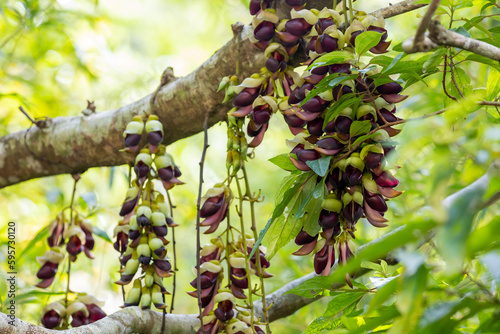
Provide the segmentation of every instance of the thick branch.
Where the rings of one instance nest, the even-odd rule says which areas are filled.
[[[240,73],[242,78],[260,70],[265,60],[262,52],[247,39],[252,32],[250,26],[245,26],[240,35],[236,36],[197,69],[186,77],[162,81],[162,86],[155,92],[129,105],[116,109],[86,116],[58,117],[48,122],[45,128],[34,126],[29,129],[10,134],[0,138],[0,188],[35,178],[68,173],[73,174],[82,172],[92,167],[115,166],[131,162],[131,157],[119,152],[123,145],[122,131],[134,115],[151,113],[150,101],[154,94],[153,112],[157,114],[164,126],[165,134],[164,144],[168,144],[202,131],[204,115],[209,112],[209,127],[225,119],[230,106],[221,104],[223,97],[222,93],[216,93],[220,80],[225,76],[234,74],[237,60],[237,44],[240,39]],[[408,0],[377,11],[373,15],[391,17],[424,6],[413,4],[414,0]],[[331,5],[331,1],[323,0],[313,0],[309,5],[318,8]],[[279,12],[284,12],[284,1],[279,1]]]
[[[500,48],[490,44],[464,36],[460,34],[447,29],[437,20],[432,20],[428,28],[430,33],[418,44],[413,37],[406,40],[403,44],[403,49],[406,53],[427,52],[440,46],[446,46],[455,47],[481,55],[494,60],[500,61]]]

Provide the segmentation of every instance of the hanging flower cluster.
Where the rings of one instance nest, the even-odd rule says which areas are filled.
[[[58,270],[59,264],[65,259],[65,251],[67,252],[71,261],[75,262],[79,254],[83,252],[90,259],[94,258],[91,252],[94,247],[93,228],[89,220],[85,219],[78,212],[71,223],[63,211],[57,215],[56,219],[51,224],[49,230],[49,235],[47,242],[50,248],[43,256],[37,257],[37,261],[41,266],[36,276],[42,280],[36,286],[40,288],[48,288],[52,283]]]
[[[221,237],[213,238],[210,243],[204,246],[200,252],[200,291],[196,290],[188,293],[193,297],[201,299],[204,332],[209,333],[253,333],[252,326],[257,333],[265,333],[257,324],[259,319],[252,319],[249,313],[245,311],[244,306],[237,304],[236,300],[247,300],[247,293],[253,294],[249,285],[248,274],[258,276],[269,277],[273,276],[263,270],[271,265],[264,257],[265,248],[260,246],[258,255],[261,260],[261,273],[256,272],[256,259],[255,254],[249,262],[243,252],[251,253],[255,240],[248,235],[245,237],[246,246],[241,235],[238,240],[226,245]],[[224,261],[227,265],[229,278],[224,286]],[[190,284],[197,290],[197,277]],[[196,276],[197,271],[194,267],[193,271]],[[198,334],[203,332],[200,327]],[[224,233],[232,233],[228,231]]]
[[[387,200],[400,195],[400,191],[394,189],[399,183],[387,165],[386,156],[395,148],[391,138],[401,131],[393,127],[402,120],[396,116],[396,104],[408,97],[400,94],[403,89],[401,83],[384,74],[377,62],[367,64],[363,62],[368,51],[374,54],[384,54],[390,46],[384,20],[338,5],[336,9],[304,9],[305,1],[286,0],[291,7],[290,19],[280,20],[271,6],[273,1],[251,0],[250,11],[254,17],[252,24],[254,29],[253,40],[255,46],[263,50],[267,58],[264,69],[239,83],[233,78],[224,78],[220,88],[226,88],[226,101],[232,101],[233,108],[229,113],[230,122],[241,124],[247,121],[246,134],[253,139],[248,147],[257,147],[262,141],[272,115],[280,111],[295,138],[287,143],[292,151],[288,155],[293,167],[285,166],[287,170],[298,170],[304,173],[314,173],[317,185],[323,189],[321,196],[314,197],[321,209],[306,214],[318,216],[317,226],[304,226],[294,241],[300,248],[294,255],[314,254],[314,267],[317,274],[328,275],[336,259],[336,248],[339,263],[345,263],[352,254],[348,241],[355,238],[356,224],[362,217],[375,227],[386,227]],[[308,67],[300,74],[295,71],[293,57],[300,52],[305,52],[306,61],[301,64]]]
[[[49,304],[43,309],[41,322],[44,327],[50,329],[64,329],[64,319],[71,317],[71,321],[70,323],[72,327],[77,327],[93,323],[107,316],[101,308],[104,304],[104,302],[97,300],[94,296],[83,293],[80,293],[75,300],[68,303],[67,307],[65,307],[66,302],[63,300],[56,301]]]
[[[133,169],[136,176],[128,190],[120,212],[122,217],[114,231],[114,248],[121,254],[120,261],[122,267],[120,279],[115,283],[121,285],[127,285],[133,281],[133,286],[129,291],[125,300],[124,306],[140,306],[144,308],[150,308],[152,304],[159,309],[166,308],[164,295],[168,293],[163,284],[163,278],[171,276],[172,268],[166,248],[169,242],[166,238],[169,229],[178,226],[172,219],[169,213],[170,208],[162,194],[154,188],[158,184],[167,191],[179,184],[183,184],[178,178],[181,174],[172,157],[161,143],[163,139],[163,128],[156,115],[150,115],[145,123],[140,116],[135,116],[124,131],[125,151],[133,154],[137,153]],[[144,148],[138,150],[145,131],[146,141]],[[144,276],[134,279],[140,267]]]

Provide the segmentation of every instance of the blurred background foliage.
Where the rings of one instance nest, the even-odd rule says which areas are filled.
[[[0,136],[30,127],[30,121],[18,111],[18,106],[23,105],[33,117],[78,115],[86,106],[86,100],[95,101],[98,112],[122,106],[150,93],[157,87],[163,69],[171,65],[179,77],[192,71],[232,37],[230,25],[237,21],[250,23],[247,0],[169,0],[109,0],[105,1],[73,0],[4,0],[0,6]],[[455,106],[456,114],[434,117],[404,125],[404,130],[397,138],[399,146],[391,161],[400,166],[397,175],[403,195],[389,202],[390,227],[376,230],[361,222],[356,245],[361,245],[399,226],[412,223],[419,209],[429,205],[441,212],[440,201],[483,175],[492,161],[500,157],[500,114],[492,107],[480,109],[463,117]],[[38,265],[34,259],[47,250],[46,235],[39,233],[70,202],[73,180],[69,174],[21,183],[1,190],[0,262],[5,263],[7,221],[16,221],[17,227],[18,318],[38,324],[42,308],[52,299],[61,298],[50,294],[64,290],[64,274],[44,293],[34,287]],[[195,261],[194,230],[198,164],[201,153],[200,134],[172,144],[169,149],[183,173],[182,179],[186,184],[172,190],[176,207],[174,219],[180,226],[176,229],[179,269],[175,313],[196,313],[196,301],[183,292],[191,290],[189,283],[194,277],[190,271]],[[128,167],[92,169],[83,174],[77,188],[77,209],[111,237],[127,187]],[[123,300],[118,286],[113,284],[119,277],[118,254],[109,242],[98,238],[93,261],[81,256],[72,268],[71,290],[93,294],[106,302],[105,310],[108,314],[117,311]],[[260,189],[265,200],[257,206],[260,227],[264,226],[272,211],[279,180],[288,174],[266,160],[287,150],[284,140],[290,135],[281,117],[274,117],[265,138],[248,167],[254,191]],[[447,107],[450,103],[442,93],[442,73],[435,73],[404,91],[412,96],[403,103],[398,112],[401,118],[415,117]],[[500,34],[492,28],[498,27],[498,16],[488,16],[469,26],[470,18],[478,17],[485,1],[449,1],[442,2],[454,5],[452,28],[462,27],[474,37],[497,44]],[[312,259],[289,255],[296,248],[292,243],[280,250],[273,259],[270,271],[276,276],[267,281],[266,291],[273,291],[283,284],[312,271]],[[478,62],[465,61],[460,64],[460,84],[465,91],[487,91],[493,101],[497,96],[498,69]],[[223,180],[226,172],[220,162],[225,160],[225,126],[216,126],[209,131],[210,147],[206,165],[205,188]],[[484,280],[484,285],[498,295],[500,256],[496,249],[479,260],[471,253],[466,265]],[[272,325],[276,332],[301,333],[311,321],[323,312],[328,302],[325,298]],[[413,34],[424,8],[387,20],[387,27],[394,47]],[[426,263],[432,266],[436,286],[449,285],[450,289],[462,281],[456,273],[452,277],[436,273],[446,264],[434,248],[424,248],[411,251],[425,255]],[[495,205],[476,216],[474,227],[485,226],[500,213],[499,205]],[[370,1],[359,0],[356,8],[368,11],[390,4],[385,0]],[[429,307],[449,297],[441,290],[427,296],[423,306]],[[500,189],[500,178],[494,178],[487,192],[491,195]],[[6,287],[4,279],[0,283],[0,304],[4,302]],[[481,253],[483,249],[473,234],[467,242],[474,243]],[[477,315],[469,322],[472,327],[482,321]],[[443,12],[441,17],[444,25],[450,21],[449,15]],[[484,15],[495,13],[494,7],[489,7]],[[492,316],[490,311],[480,317]],[[423,55],[411,55],[415,60]],[[367,276],[361,282],[369,283]],[[460,3],[468,5],[457,8]]]

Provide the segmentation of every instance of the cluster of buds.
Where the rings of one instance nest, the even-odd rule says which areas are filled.
[[[78,255],[83,252],[88,258],[93,259],[92,251],[95,243],[93,235],[93,227],[89,220],[83,218],[78,212],[71,223],[63,212],[57,215],[55,220],[51,222],[47,242],[50,248],[43,256],[37,257],[37,262],[42,266],[37,273],[37,277],[42,280],[36,286],[40,288],[46,288],[50,286],[54,280],[59,264],[64,260],[65,256],[64,249],[68,253],[69,257],[72,262],[76,261]]]
[[[264,278],[273,276],[263,270],[271,265],[265,258],[265,249],[262,245],[256,254],[248,261],[244,253],[245,249],[249,254],[252,249],[255,241],[247,234],[245,245],[241,237],[237,241],[225,246],[221,237],[213,238],[210,244],[205,245],[200,252],[200,291],[196,290],[188,293],[193,297],[201,299],[204,332],[209,333],[223,332],[228,333],[252,333],[251,325],[253,322],[256,333],[264,333],[262,329],[256,325],[258,318],[252,322],[247,312],[236,312],[237,299],[248,299],[245,290],[250,290],[247,272],[248,267],[251,275],[260,275],[256,270],[256,256],[260,257],[260,273]],[[227,287],[223,289],[224,270],[222,265],[224,261],[228,261],[229,278]],[[198,280],[194,279],[190,284],[197,290]],[[201,327],[197,333],[202,333]],[[196,267],[192,272],[197,273]]]
[[[172,269],[166,248],[169,242],[166,238],[169,229],[178,226],[170,215],[170,208],[162,194],[155,190],[155,180],[163,186],[164,190],[168,191],[176,185],[183,184],[178,178],[181,174],[172,157],[161,143],[163,139],[163,128],[156,115],[150,115],[145,123],[140,116],[135,116],[128,125],[124,133],[126,152],[137,153],[133,167],[136,177],[131,186],[128,190],[120,212],[122,217],[114,231],[115,242],[113,247],[120,253],[121,275],[116,284],[127,285],[133,282],[133,286],[128,292],[124,306],[140,306],[144,308],[149,308],[153,305],[160,310],[166,308],[164,295],[168,293],[163,284],[163,278],[172,276]],[[146,132],[147,142],[143,148],[139,150],[139,145],[144,132]],[[140,267],[144,276],[133,280]]]
[[[227,143],[227,152],[226,167],[228,171],[228,175],[234,176],[240,169],[247,157],[247,151],[249,146],[246,139],[244,132],[240,130],[242,124],[241,119],[239,120],[240,124],[236,124],[236,119],[233,117],[231,117],[231,121],[228,126],[227,133],[228,140]]]
[[[60,300],[49,304],[43,309],[41,322],[44,327],[50,329],[65,329],[70,325],[73,327],[77,327],[93,323],[107,316],[101,308],[104,304],[104,302],[98,300],[93,296],[82,293],[78,295],[76,299],[72,301],[65,308],[66,300]]]
[[[335,262],[337,248],[339,263],[345,263],[352,254],[349,240],[355,238],[356,222],[364,217],[375,227],[385,227],[387,220],[384,215],[387,210],[386,201],[401,194],[395,188],[399,183],[387,166],[386,157],[394,148],[394,143],[389,139],[399,133],[392,125],[401,121],[396,115],[396,104],[408,97],[400,94],[403,88],[398,81],[377,81],[380,71],[377,66],[367,67],[354,52],[357,38],[368,32],[380,33],[380,41],[369,50],[374,54],[385,53],[390,45],[384,20],[351,9],[355,16],[345,23],[346,10],[341,3],[335,9],[311,10],[304,9],[304,1],[295,0],[285,1],[292,7],[291,18],[280,21],[269,1],[256,0],[250,2],[250,11],[254,17],[252,24],[254,29],[253,42],[259,48],[265,50],[266,66],[259,74],[254,74],[237,86],[235,80],[226,80],[226,101],[232,100],[234,108],[228,113],[234,124],[243,123],[243,118],[248,118],[247,134],[260,144],[263,134],[267,129],[270,116],[280,110],[295,139],[287,142],[290,148],[290,160],[297,170],[312,173],[311,163],[325,157],[331,157],[327,175],[318,176],[317,182],[323,182],[327,191],[322,200],[316,235],[310,235],[303,229],[297,236],[295,241],[301,248],[293,254],[300,255],[314,254],[314,269],[319,274],[327,275]],[[303,49],[308,60],[302,63],[310,66],[301,75],[294,72],[291,61],[296,52]],[[343,51],[343,55],[352,53],[352,57],[340,63],[328,63],[320,56],[336,51]],[[341,98],[352,98],[354,103],[334,113],[330,112]],[[329,86],[327,81],[342,76],[346,79]],[[366,139],[353,145],[356,140],[370,131],[372,135]],[[362,123],[364,131],[357,131]]]

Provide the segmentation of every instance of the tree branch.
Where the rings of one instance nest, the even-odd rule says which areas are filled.
[[[429,25],[429,34],[419,43],[417,43],[414,37],[407,39],[402,46],[405,53],[427,52],[440,46],[446,46],[455,47],[478,54],[497,61],[500,61],[500,48],[490,44],[464,36],[460,34],[447,29],[437,20],[433,20]]]
[[[209,112],[209,127],[223,120],[231,105],[221,103],[223,97],[222,93],[215,93],[222,77],[235,74],[238,46],[240,51],[240,74],[242,79],[258,71],[265,63],[263,52],[252,45],[248,38],[252,32],[251,26],[245,26],[242,31],[187,77],[166,79],[155,92],[129,105],[116,109],[86,116],[58,117],[48,122],[45,128],[36,127],[10,134],[0,138],[0,188],[35,178],[54,175],[81,173],[92,167],[115,166],[132,162],[132,157],[118,151],[123,147],[122,132],[133,116],[151,113],[151,107],[163,123],[165,135],[164,144],[168,145],[178,140],[202,131],[204,115]],[[374,12],[375,16],[390,17],[424,6],[414,4],[415,0],[407,0]],[[313,0],[307,5],[319,8],[332,5],[330,0]],[[284,1],[280,1],[278,5],[281,13],[285,12]]]

